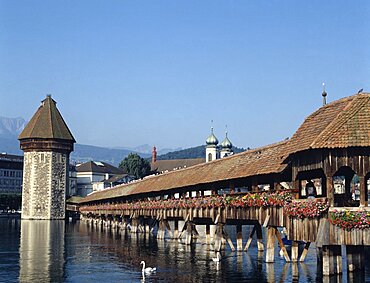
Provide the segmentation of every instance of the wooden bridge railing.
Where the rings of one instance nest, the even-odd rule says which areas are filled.
[[[190,221],[197,218],[208,218],[214,220],[218,216],[220,221],[224,223],[234,220],[256,220],[263,224],[271,226],[280,227],[287,226],[290,218],[319,218],[323,212],[327,210],[328,206],[326,199],[318,199],[307,201],[293,201],[291,191],[276,191],[270,192],[227,195],[215,195],[204,197],[184,198],[160,200],[141,200],[133,202],[129,202],[101,204],[87,205],[80,207],[80,212],[85,215],[95,215],[130,216],[140,217],[167,218],[183,218],[190,217]],[[318,229],[314,227],[311,232]]]

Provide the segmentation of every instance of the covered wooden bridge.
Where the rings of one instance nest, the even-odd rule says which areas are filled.
[[[125,229],[129,227],[133,233],[149,233],[152,225],[158,225],[157,239],[164,238],[166,232],[172,238],[185,237],[185,242],[189,244],[198,234],[196,225],[205,225],[206,239],[213,237],[216,251],[222,249],[227,241],[234,250],[234,246],[224,229],[224,225],[235,225],[237,233],[237,250],[247,250],[255,233],[257,237],[259,250],[266,249],[266,262],[274,262],[274,244],[277,239],[287,261],[304,260],[311,242],[315,242],[320,251],[323,274],[328,275],[341,272],[341,245],[346,245],[348,270],[363,269],[365,262],[363,245],[370,245],[370,211],[368,204],[370,165],[370,94],[360,93],[325,105],[309,116],[290,139],[271,145],[237,154],[221,159],[187,168],[145,178],[135,182],[92,194],[82,200],[80,210],[83,220],[91,223]],[[278,227],[285,228],[288,240],[292,240],[292,251],[290,255],[286,252]],[[254,228],[243,245],[242,225],[253,225]],[[266,248],[262,242],[262,227],[266,227],[267,231]],[[298,255],[298,241],[307,242],[302,253]],[[179,228],[179,221],[186,224]]]

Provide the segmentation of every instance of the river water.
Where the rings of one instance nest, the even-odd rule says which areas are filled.
[[[110,282],[260,282],[318,282],[322,280],[317,273],[315,248],[310,248],[308,255],[304,263],[293,264],[285,263],[284,259],[279,257],[277,245],[275,250],[276,260],[274,264],[268,264],[264,262],[264,253],[258,253],[255,239],[247,252],[232,252],[228,246],[222,254],[222,261],[217,264],[211,260],[215,255],[211,245],[207,245],[201,240],[191,246],[187,246],[178,241],[172,240],[157,240],[152,237],[136,236],[126,233],[118,233],[88,225],[84,222],[46,221],[30,221],[15,219],[0,219],[0,282],[97,282],[101,283]],[[367,266],[364,273],[357,272],[348,276],[345,269],[343,276],[330,278],[329,282],[370,282],[370,266]],[[140,264],[141,260],[146,261],[147,266],[157,267],[157,271],[147,276],[142,275]],[[243,226],[243,242],[251,227]],[[235,239],[232,228],[228,227],[231,238]],[[370,253],[367,249],[366,257],[369,258]]]

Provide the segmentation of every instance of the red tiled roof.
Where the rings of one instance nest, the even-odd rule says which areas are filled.
[[[205,162],[205,158],[196,158],[192,159],[182,159],[162,160],[158,160],[153,163],[152,161],[151,166],[151,170],[159,172],[159,173],[167,171],[171,171],[175,169],[179,169],[188,167],[196,165]]]
[[[370,95],[363,93],[344,98],[333,102],[322,107],[306,118],[304,122],[292,137],[287,147],[287,151],[291,154],[297,152],[309,149],[328,148],[340,148],[360,146],[370,146]]]
[[[202,184],[208,184],[219,181],[226,180],[236,179],[250,176],[267,174],[280,172],[285,169],[287,165],[281,163],[282,155],[286,141],[278,143],[261,148],[247,151],[210,162],[196,165],[185,169],[181,169],[158,175],[150,176],[142,180],[119,186],[89,195],[81,202],[86,202],[109,198],[152,192],[171,189],[197,185]]]

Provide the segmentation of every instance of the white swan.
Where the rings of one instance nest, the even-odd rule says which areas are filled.
[[[142,273],[149,274],[156,271],[156,267],[152,268],[153,267],[145,267],[145,262],[143,261],[141,261],[140,266],[141,264],[143,265],[142,269]]]
[[[220,253],[218,251],[216,254],[216,258],[212,258],[213,261],[218,263],[219,262],[221,261]]]

